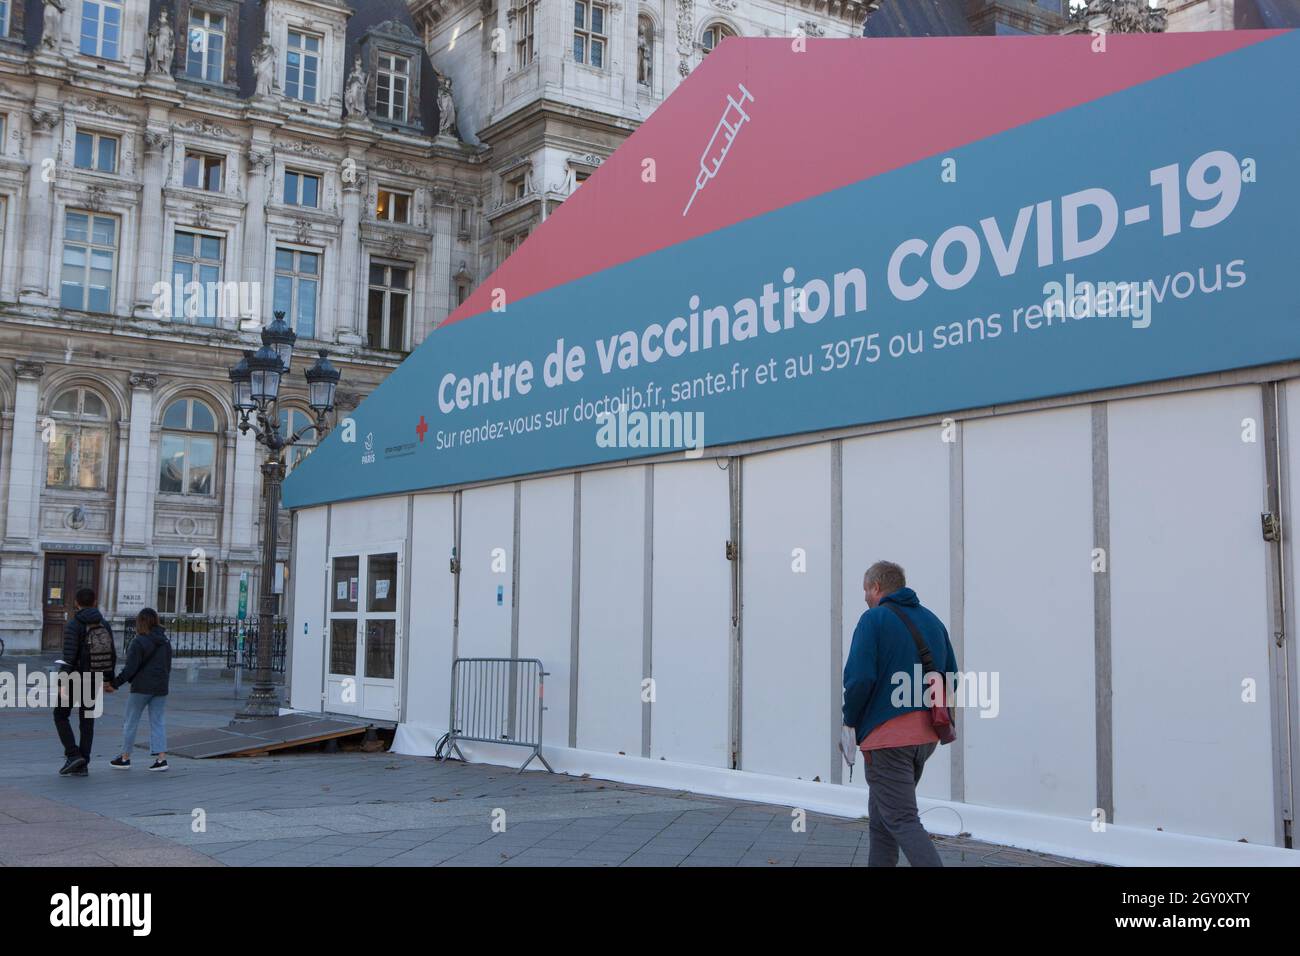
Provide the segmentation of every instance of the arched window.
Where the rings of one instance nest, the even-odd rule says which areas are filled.
[[[105,489],[109,438],[109,418],[107,405],[97,393],[85,387],[68,388],[56,397],[51,410],[53,434],[49,442],[46,483],[48,487],[94,490]]]
[[[721,41],[727,37],[736,36],[733,30],[721,23],[713,23],[704,31],[702,44],[706,54],[716,47]]]
[[[172,402],[165,411],[162,420],[159,491],[163,493],[209,496],[214,493],[213,478],[216,448],[216,422],[212,412],[202,401],[184,398]]]
[[[299,429],[310,426],[296,444],[287,450],[285,458],[286,473],[290,472],[313,451],[317,443],[317,437],[314,425],[314,416],[297,408],[287,407],[280,410],[279,421],[282,438],[286,440]]]

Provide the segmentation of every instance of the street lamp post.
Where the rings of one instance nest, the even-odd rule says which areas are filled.
[[[282,435],[276,405],[282,377],[288,374],[296,335],[284,320],[284,312],[276,311],[274,322],[262,330],[262,347],[255,352],[245,350],[243,359],[229,370],[233,403],[238,415],[241,434],[253,429],[257,441],[269,452],[261,468],[265,498],[259,602],[257,656],[254,686],[244,706],[236,715],[237,719],[259,719],[279,715],[280,700],[272,676],[275,606],[273,578],[278,530],[280,486],[285,473],[284,450],[296,444],[306,432],[315,430],[318,442],[327,432],[326,416],[332,410],[340,372],[329,363],[326,350],[318,350],[318,359],[304,374],[308,383],[309,403],[315,414],[315,420],[287,437]]]

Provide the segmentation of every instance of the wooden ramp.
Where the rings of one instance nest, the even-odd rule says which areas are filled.
[[[364,734],[373,724],[307,714],[290,714],[258,721],[234,722],[225,727],[190,731],[169,735],[168,753],[199,759],[214,757],[247,756],[262,756],[272,751],[335,739]]]

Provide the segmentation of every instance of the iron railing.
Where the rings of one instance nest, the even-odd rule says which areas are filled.
[[[244,639],[242,661],[247,670],[257,666],[258,619],[253,618],[242,621],[229,617],[160,616],[162,626],[166,630],[172,646],[173,659],[205,659],[222,661],[225,667],[237,667],[239,652],[239,633],[242,624]],[[272,672],[284,674],[287,642],[287,620],[277,617],[274,621],[274,641],[272,649]],[[124,656],[135,635],[134,617],[124,617],[118,632],[122,636]]]
[[[457,744],[461,740],[531,747],[532,752],[520,767],[521,772],[536,757],[549,771],[554,772],[541,753],[545,671],[539,659],[511,658],[456,658],[453,663],[449,731],[437,750],[447,755],[453,752],[465,759]]]

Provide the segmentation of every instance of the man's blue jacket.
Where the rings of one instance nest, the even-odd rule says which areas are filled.
[[[897,716],[912,711],[929,709],[923,705],[916,707],[911,690],[916,667],[921,661],[915,643],[904,623],[885,604],[896,604],[917,628],[930,650],[935,668],[947,674],[957,673],[957,661],[945,626],[934,614],[921,605],[914,591],[905,587],[882,598],[880,604],[862,615],[855,629],[843,676],[844,695],[843,724],[854,727],[859,745],[876,727]],[[895,674],[907,676],[905,705],[897,708],[892,699],[897,685]]]

